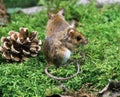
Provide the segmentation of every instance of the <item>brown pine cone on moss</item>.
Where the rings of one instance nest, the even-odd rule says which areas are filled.
[[[19,32],[11,31],[7,34],[10,36],[6,37],[2,37],[1,39],[2,45],[0,47],[0,52],[2,52],[2,56],[6,59],[10,61],[22,61],[26,60],[30,57],[33,56],[31,57],[36,57],[39,52],[41,49],[41,47],[40,47],[42,43],[40,39],[39,41],[37,38],[37,33],[38,32],[34,31],[31,33],[29,33],[27,28],[21,28],[20,27]]]
[[[7,12],[7,10],[3,3],[3,0],[0,0],[0,26],[6,26],[9,22],[10,16]]]

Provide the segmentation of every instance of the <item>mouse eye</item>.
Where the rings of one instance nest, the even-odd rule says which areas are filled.
[[[77,41],[80,41],[82,39],[80,38],[82,37],[78,36],[76,37]]]

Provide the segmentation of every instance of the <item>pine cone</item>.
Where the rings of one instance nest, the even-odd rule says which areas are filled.
[[[2,56],[6,59],[10,61],[22,61],[26,60],[30,57],[33,56],[31,57],[36,57],[39,52],[41,49],[40,45],[42,44],[41,40],[38,40],[37,37],[37,33],[38,32],[34,31],[31,33],[29,33],[27,28],[20,28],[19,32],[11,31],[7,34],[10,36],[6,37],[2,37],[1,39],[2,45],[0,47],[0,52],[2,52]]]
[[[9,22],[10,16],[7,12],[7,10],[3,3],[3,0],[0,0],[0,26],[4,26],[8,24]]]

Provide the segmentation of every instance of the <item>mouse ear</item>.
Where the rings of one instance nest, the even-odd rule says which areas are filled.
[[[72,37],[75,31],[73,30],[75,29],[70,29],[72,28],[68,29],[67,33],[68,37]]]
[[[77,23],[76,22],[75,20],[72,20],[72,22],[70,26],[71,28],[75,28]]]
[[[49,12],[48,13],[48,18],[50,19],[54,18],[54,14],[53,14]]]
[[[64,9],[60,9],[62,10],[58,11],[59,16],[60,15],[64,15]]]

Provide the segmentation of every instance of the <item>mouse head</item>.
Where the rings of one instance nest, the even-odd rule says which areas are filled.
[[[51,20],[59,20],[64,19],[64,9],[59,10],[56,14],[50,13],[48,11],[48,19]]]
[[[72,24],[68,27],[67,32],[68,41],[73,45],[75,46],[79,46],[81,44],[87,44],[88,42],[82,33],[77,30],[76,27],[76,22],[74,21],[72,21]]]

